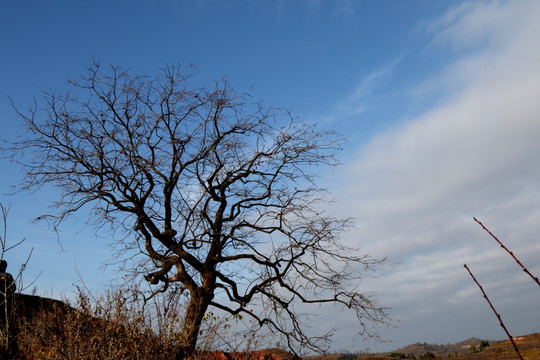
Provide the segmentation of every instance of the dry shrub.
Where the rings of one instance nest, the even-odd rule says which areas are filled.
[[[163,331],[160,335],[152,329],[145,312],[143,304],[137,299],[130,298],[122,290],[114,291],[107,291],[105,295],[96,299],[88,293],[79,289],[76,303],[73,307],[55,304],[52,311],[40,311],[19,322],[19,346],[24,357],[30,359],[175,359],[176,342],[173,336],[167,336]],[[168,325],[171,329],[175,319],[171,317]]]
[[[103,296],[96,297],[84,288],[77,288],[77,296],[73,304],[66,300],[64,302],[27,295],[19,295],[18,322],[18,340],[22,359],[44,359],[172,359],[176,359],[182,320],[184,303],[182,295],[162,294],[143,302],[143,293],[138,290],[108,289]],[[225,354],[217,350],[223,350],[231,353],[241,351],[246,355],[261,342],[255,330],[245,327],[240,317],[221,317],[210,312],[204,322],[199,339],[198,350],[191,360],[214,358],[222,358]]]

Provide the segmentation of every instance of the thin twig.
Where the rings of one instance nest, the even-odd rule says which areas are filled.
[[[493,238],[497,241],[504,250],[509,253],[516,262],[523,270],[526,273],[540,286],[540,282],[538,278],[531,274],[528,269],[524,266],[514,254],[488,229],[478,220],[474,217],[472,218]]]
[[[483,294],[484,297],[488,303],[498,319],[501,326],[503,328],[511,342],[516,352],[521,360],[523,360],[523,358],[518,349],[516,343],[504,324],[500,315],[496,310],[485,292],[480,284],[474,276],[471,271],[465,263],[464,266],[467,270]]]

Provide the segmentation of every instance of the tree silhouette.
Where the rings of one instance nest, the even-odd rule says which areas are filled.
[[[304,330],[306,318],[299,309],[298,304],[337,303],[351,310],[358,317],[363,335],[374,336],[367,324],[387,321],[384,310],[370,297],[359,292],[357,286],[364,271],[375,269],[380,261],[344,246],[338,236],[352,225],[350,219],[339,219],[324,213],[325,193],[315,182],[318,169],[339,164],[334,154],[344,142],[339,136],[294,118],[288,112],[266,108],[261,102],[252,102],[248,94],[235,92],[226,80],[218,81],[212,89],[187,87],[192,71],[175,65],[166,67],[155,77],[140,76],[116,66],[104,71],[94,62],[79,80],[68,80],[69,90],[63,93],[49,91],[44,94],[45,107],[40,111],[36,103],[27,110],[15,109],[26,125],[27,133],[20,140],[7,146],[24,167],[26,176],[20,189],[33,190],[50,183],[60,190],[61,196],[54,205],[55,212],[42,216],[57,227],[69,216],[85,207],[90,209],[90,220],[100,229],[109,225],[115,232],[116,256],[134,260],[128,270],[145,278],[152,285],[153,293],[178,290],[189,299],[181,332],[178,358],[185,358],[195,350],[201,324],[210,306],[234,315],[251,318],[286,339],[288,345],[320,350],[328,345],[329,333],[311,338]]]

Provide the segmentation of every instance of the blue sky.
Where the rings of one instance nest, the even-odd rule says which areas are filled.
[[[332,1],[328,0],[282,1],[152,1],[24,1],[4,3],[0,15],[0,135],[9,140],[23,132],[8,97],[19,105],[28,105],[46,89],[64,89],[67,76],[77,77],[93,59],[105,64],[119,64],[150,75],[168,63],[196,64],[199,69],[193,85],[208,85],[225,75],[238,90],[252,87],[251,94],[271,106],[291,108],[295,115],[348,135],[349,142],[340,156],[344,164],[330,177],[323,179],[336,199],[335,213],[357,218],[357,228],[342,239],[377,257],[388,257],[387,266],[376,278],[363,281],[362,287],[375,294],[399,323],[380,334],[392,343],[377,344],[354,337],[356,330],[346,313],[333,308],[322,309],[316,324],[323,328],[341,327],[333,349],[383,351],[418,342],[455,342],[471,337],[503,339],[503,331],[462,265],[468,263],[514,335],[540,331],[539,290],[472,219],[475,215],[499,235],[533,273],[540,274],[540,166],[536,157],[540,150],[540,46],[540,3],[533,1]],[[10,186],[20,179],[19,167],[3,159],[0,202],[11,205],[8,234],[12,240],[26,238],[25,247],[7,255],[11,266],[17,266],[31,246],[35,250],[25,277],[43,272],[35,284],[40,295],[57,295],[72,292],[77,267],[91,288],[98,289],[117,276],[114,269],[100,267],[112,254],[104,242],[93,238],[76,220],[67,224],[59,239],[42,224],[29,221],[43,213],[55,194],[51,189],[31,194],[7,195]]]

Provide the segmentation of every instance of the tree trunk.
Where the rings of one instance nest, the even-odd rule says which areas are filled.
[[[176,358],[178,360],[182,360],[186,359],[193,354],[196,348],[200,327],[205,314],[208,308],[209,304],[213,297],[213,292],[206,292],[201,288],[200,288],[192,292],[191,297],[185,316],[185,322],[180,337],[180,344],[178,354]]]

